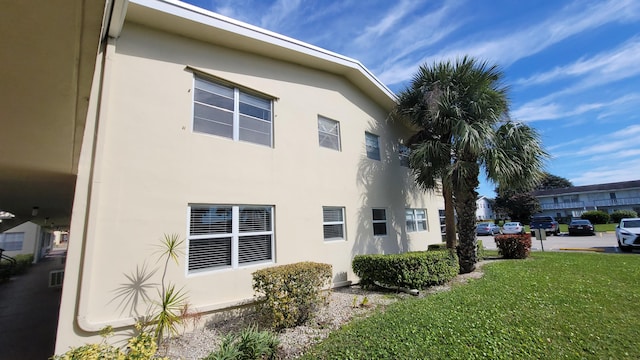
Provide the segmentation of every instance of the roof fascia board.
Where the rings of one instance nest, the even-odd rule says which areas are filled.
[[[112,8],[109,21],[108,36],[114,38],[118,38],[120,35],[123,27],[129,1],[127,0],[113,0]]]

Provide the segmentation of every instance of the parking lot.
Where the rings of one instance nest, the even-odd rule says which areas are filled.
[[[573,236],[563,233],[559,236],[547,236],[546,240],[540,241],[532,236],[532,250],[537,251],[545,250],[546,251],[597,251],[611,253],[616,253],[620,252],[618,248],[615,233],[612,232],[608,233],[598,233],[594,236]],[[478,240],[482,240],[485,249],[497,249],[493,236],[478,236]],[[640,254],[636,250],[634,254]]]

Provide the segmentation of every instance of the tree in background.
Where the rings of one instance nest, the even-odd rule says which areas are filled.
[[[477,240],[475,230],[476,203],[480,169],[484,169],[487,178],[500,185],[513,188],[532,187],[539,182],[542,175],[542,163],[547,154],[542,148],[538,133],[526,125],[509,121],[506,87],[502,85],[503,74],[498,68],[465,56],[454,63],[447,61],[428,66],[422,65],[414,76],[410,85],[398,95],[398,104],[392,116],[406,120],[418,132],[407,142],[411,150],[409,162],[419,185],[425,189],[433,190],[442,186],[446,213],[448,200],[446,192],[450,191],[451,201],[458,217],[457,225],[459,244],[457,248],[461,274],[474,271],[477,260]]]
[[[569,180],[563,177],[558,176],[545,172],[541,181],[535,188],[534,190],[546,190],[563,188],[574,187],[573,183]]]
[[[512,220],[528,224],[529,220],[532,215],[541,211],[540,203],[533,194],[534,191],[573,187],[573,184],[568,179],[545,172],[542,177],[539,183],[535,185],[532,189],[519,189],[499,187],[495,190],[497,196],[495,200],[495,210],[501,214],[505,214]]]
[[[518,221],[524,224],[529,224],[530,217],[541,210],[540,204],[537,198],[529,191],[521,191],[510,189],[503,189],[499,187],[496,191],[497,195],[495,202],[494,208],[497,213],[505,214],[509,218],[514,221]]]

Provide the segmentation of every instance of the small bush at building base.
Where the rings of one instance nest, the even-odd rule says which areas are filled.
[[[254,327],[250,327],[237,334],[230,334],[224,337],[220,346],[217,350],[211,353],[202,360],[257,360],[276,359],[279,342],[276,335],[268,331],[259,331]]]
[[[253,273],[253,289],[257,292],[257,296],[263,296],[263,300],[258,306],[261,313],[266,320],[274,329],[278,330],[302,324],[312,316],[314,310],[324,299],[320,291],[331,283],[332,269],[331,265],[311,262],[302,262],[293,264],[278,266],[259,270]]]
[[[513,235],[498,235],[494,237],[500,255],[508,259],[523,259],[529,256],[531,249],[531,234],[515,234]]]
[[[428,251],[433,251],[446,250],[446,243],[439,243],[437,244],[432,244],[428,245]]]
[[[360,279],[360,285],[367,289],[379,285],[415,289],[421,289],[446,282],[454,278],[459,272],[458,256],[452,251],[444,250],[437,251],[414,252],[399,254],[387,254],[357,255],[352,262],[353,271]]]

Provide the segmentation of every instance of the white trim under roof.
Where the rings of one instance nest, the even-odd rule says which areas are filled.
[[[395,105],[397,99],[394,93],[368,70],[363,64],[356,60],[298,40],[245,23],[198,7],[175,0],[130,0],[126,16],[128,20],[200,40],[221,44],[228,47],[290,62],[344,76],[387,109]],[[223,32],[227,36],[220,36]]]

